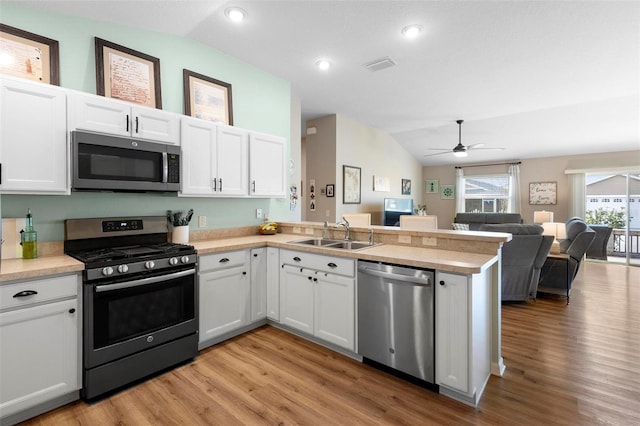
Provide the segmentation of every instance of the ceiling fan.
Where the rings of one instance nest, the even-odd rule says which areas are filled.
[[[452,149],[429,148],[433,150],[443,151],[438,153],[430,154],[424,154],[425,157],[451,153],[458,157],[465,157],[468,155],[468,151],[481,149],[484,150],[502,150],[505,148],[481,148],[485,145],[482,143],[473,144],[468,146],[464,146],[461,142],[461,127],[464,120],[457,120],[459,128],[459,141],[457,145]]]

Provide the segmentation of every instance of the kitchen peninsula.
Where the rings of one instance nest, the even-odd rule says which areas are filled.
[[[438,303],[436,310],[436,381],[440,392],[470,405],[477,406],[490,374],[501,376],[504,370],[500,339],[500,254],[502,244],[512,239],[510,234],[442,230],[432,231],[407,231],[392,227],[373,226],[375,245],[357,250],[349,250],[297,244],[299,240],[320,237],[323,233],[323,224],[312,222],[281,222],[276,235],[258,235],[255,226],[230,229],[191,231],[191,244],[198,250],[201,294],[204,286],[203,277],[214,278],[217,272],[207,272],[208,267],[216,268],[212,260],[236,259],[229,254],[242,254],[247,261],[265,250],[275,254],[275,262],[270,269],[254,271],[253,264],[246,274],[252,285],[255,277],[272,274],[277,283],[284,262],[279,253],[306,253],[323,258],[331,258],[339,262],[367,260],[436,270],[436,290]],[[0,272],[0,290],[7,290],[11,286],[43,281],[47,278],[78,275],[79,265],[65,256],[51,256],[28,261],[18,259],[4,260]],[[307,334],[287,325],[269,312],[255,316],[253,311],[244,326],[215,329],[207,337],[201,316],[201,348],[266,323],[297,334],[358,359],[357,347],[332,341],[321,334]],[[368,241],[370,229],[352,227],[351,238],[357,241]],[[331,238],[344,238],[342,229],[330,228]],[[269,297],[269,283],[265,282],[262,292],[264,298]],[[251,293],[247,290],[246,297],[256,297],[251,286]],[[450,285],[456,290],[451,294],[445,293]],[[355,284],[355,268],[352,277]]]

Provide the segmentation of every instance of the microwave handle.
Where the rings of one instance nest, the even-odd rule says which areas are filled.
[[[162,155],[163,168],[162,173],[162,182],[167,184],[168,180],[168,156],[166,152],[163,152]]]

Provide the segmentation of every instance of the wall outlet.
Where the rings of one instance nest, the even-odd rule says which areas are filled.
[[[257,219],[261,219],[263,215],[262,209],[258,208],[257,210],[256,208],[256,217]]]
[[[305,233],[308,235],[313,235],[314,233],[314,229],[312,228],[305,228]]]
[[[411,236],[409,235],[398,235],[398,242],[400,243],[407,244],[411,244]]]
[[[325,215],[325,217],[330,217],[330,210],[326,210]]]
[[[198,226],[201,228],[206,227],[206,221],[207,223],[206,216],[198,216]]]
[[[293,233],[298,234],[302,233],[301,232],[301,228],[299,227],[295,227],[294,225],[293,229]]]
[[[422,240],[422,245],[425,246],[437,246],[437,238],[433,237],[423,237]]]

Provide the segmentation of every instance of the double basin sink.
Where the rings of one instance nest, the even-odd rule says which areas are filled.
[[[293,244],[296,244],[321,247],[338,249],[349,250],[357,250],[372,247],[379,244],[370,244],[367,242],[363,242],[347,240],[342,240],[322,238],[311,238],[313,239],[308,239],[296,241],[292,241]]]

